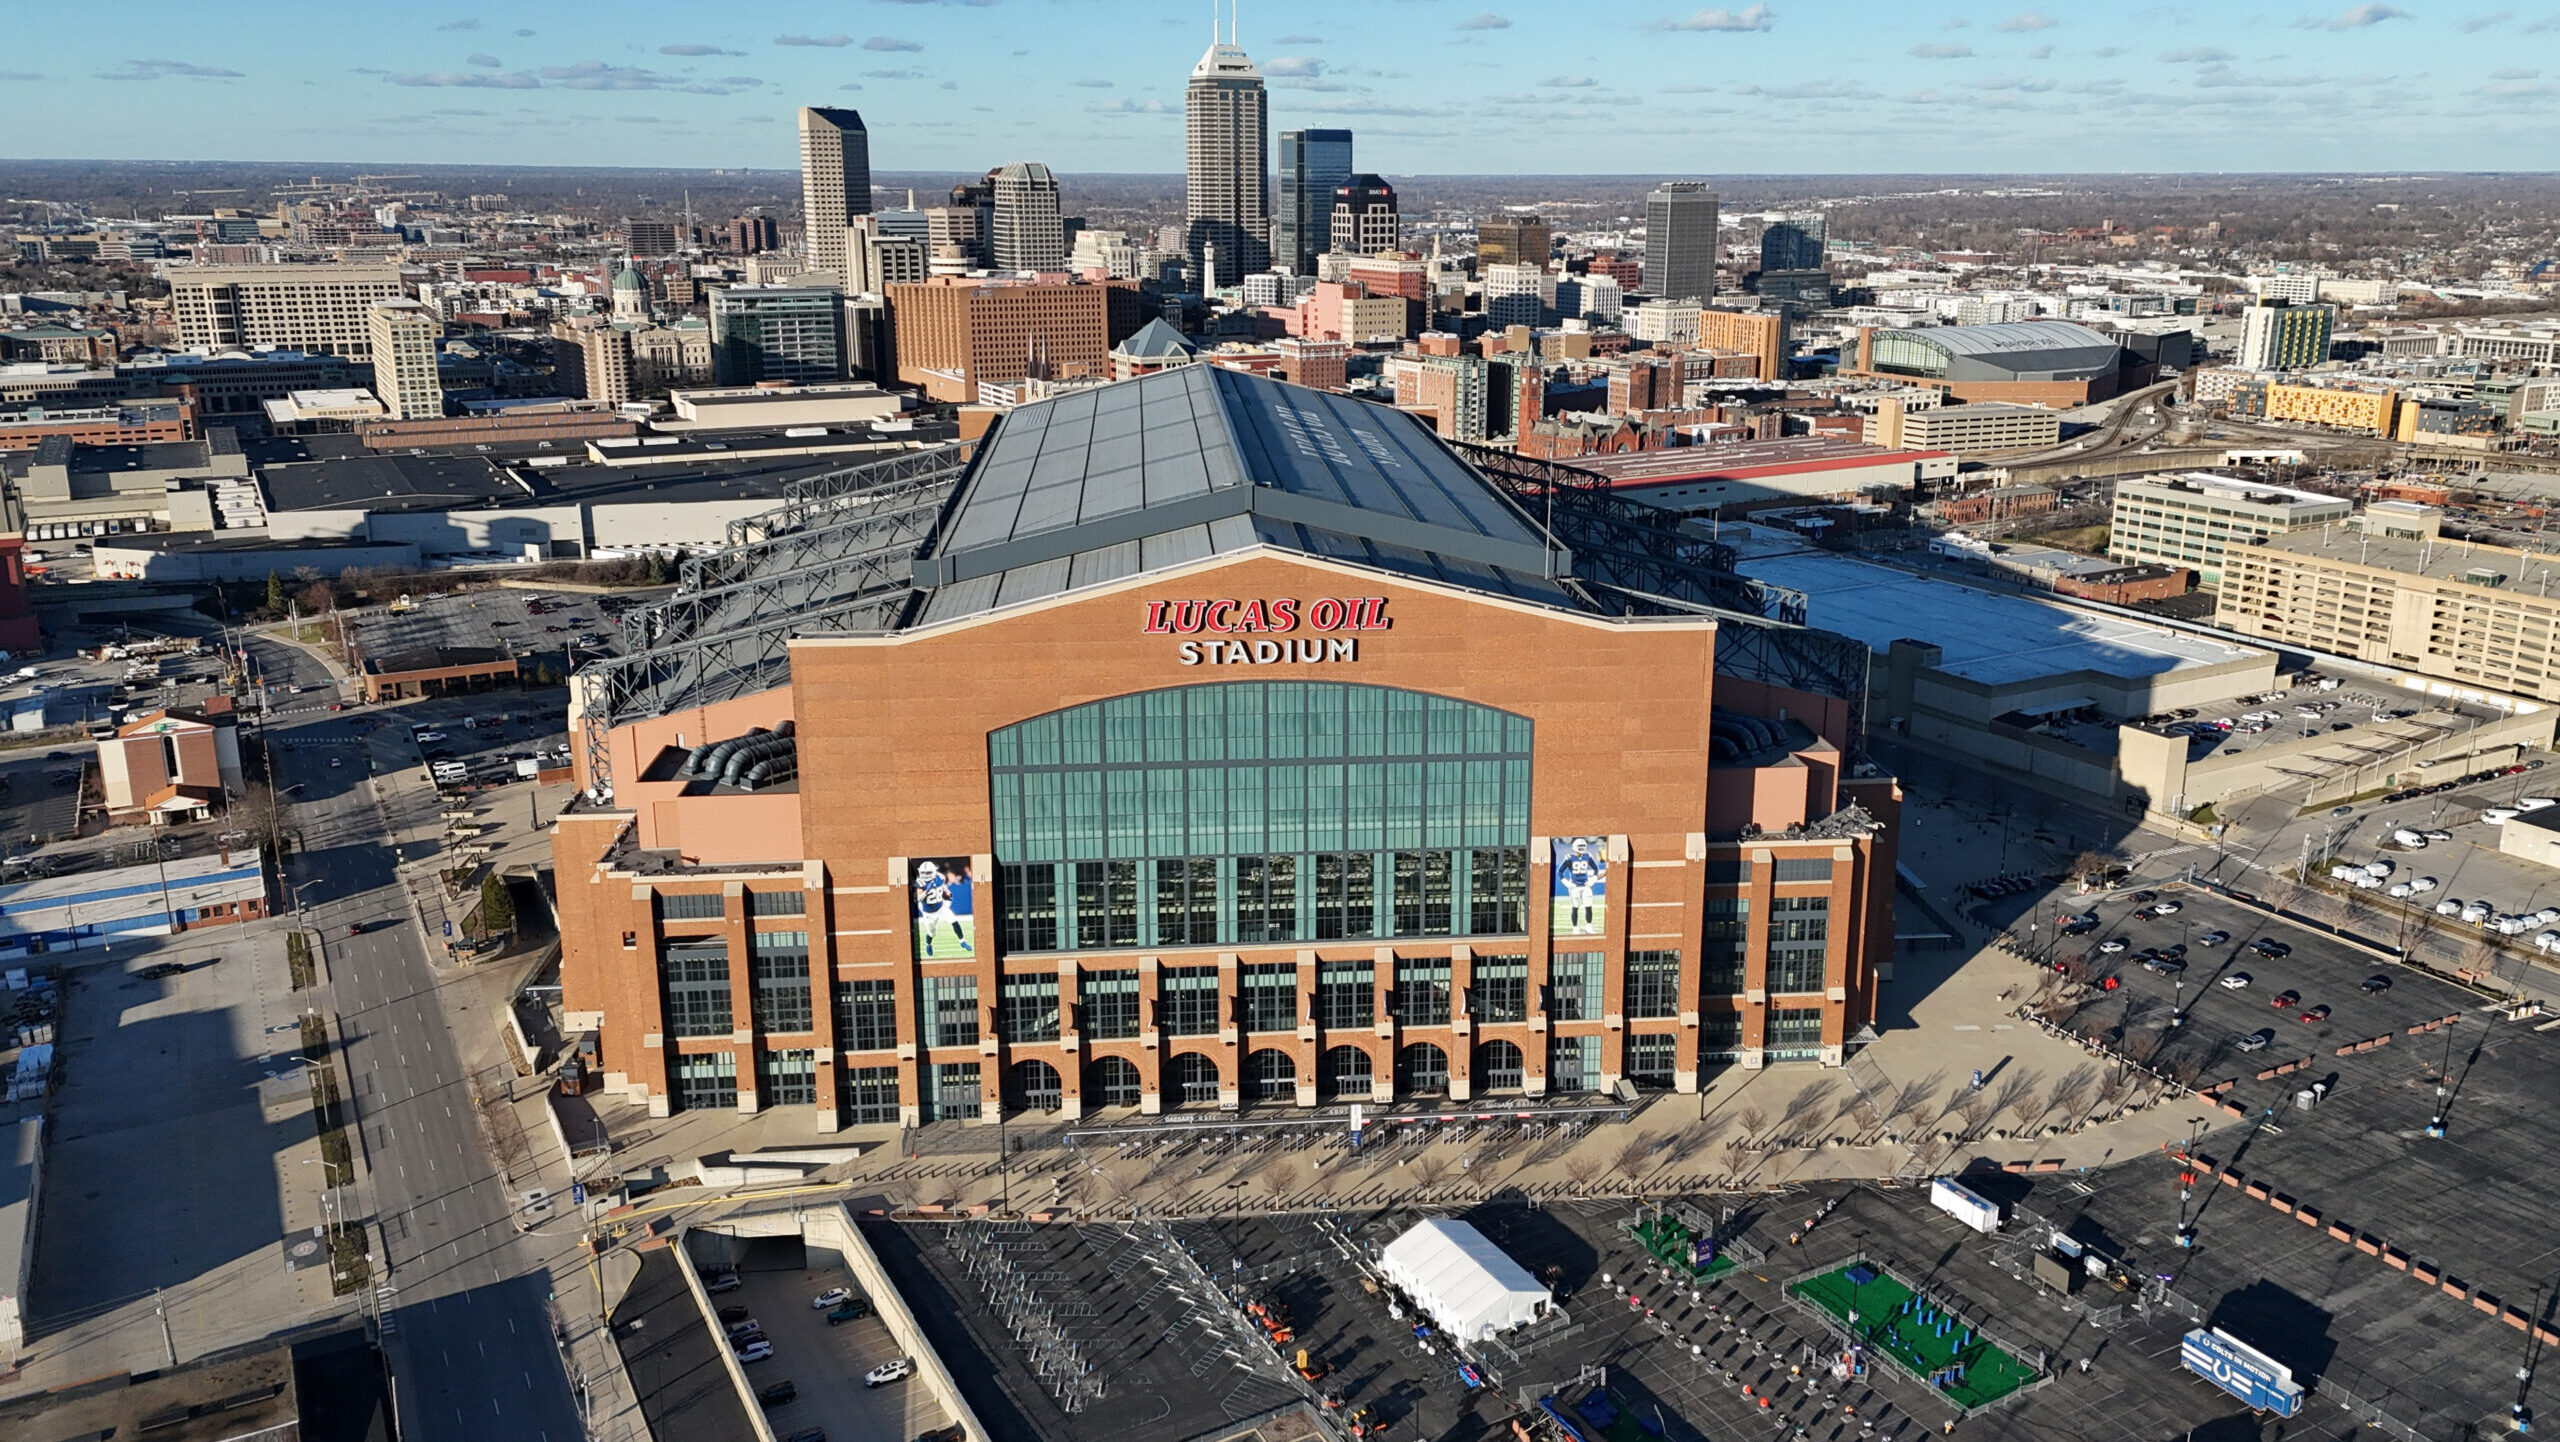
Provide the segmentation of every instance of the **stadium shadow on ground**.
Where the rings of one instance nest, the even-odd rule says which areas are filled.
[[[2331,1334],[2331,1313],[2279,1284],[2263,1279],[2224,1294],[2205,1323],[2208,1327],[2219,1328],[2292,1369],[2298,1382],[2308,1383],[2325,1373],[2337,1349]]]

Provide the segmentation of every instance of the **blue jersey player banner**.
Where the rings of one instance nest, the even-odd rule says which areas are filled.
[[[1552,868],[1551,934],[1557,936],[1598,936],[1606,927],[1608,854],[1605,836],[1558,838],[1554,843],[1554,860]]]
[[[917,957],[926,960],[975,956],[974,886],[968,859],[944,857],[915,860],[911,885],[911,904]]]

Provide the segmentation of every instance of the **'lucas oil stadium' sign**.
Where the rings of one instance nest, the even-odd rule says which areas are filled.
[[[1144,633],[1203,638],[1182,640],[1177,650],[1180,665],[1261,664],[1357,662],[1359,633],[1390,630],[1386,597],[1299,599],[1281,597],[1147,601]]]

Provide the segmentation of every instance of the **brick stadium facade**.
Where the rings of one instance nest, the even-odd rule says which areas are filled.
[[[1634,1085],[1695,1090],[1702,1070],[1790,1061],[1833,1064],[1875,1013],[1878,966],[1890,956],[1896,783],[1849,758],[1850,702],[1716,676],[1717,622],[1564,605],[1529,579],[1456,580],[1330,558],[1272,540],[1012,601],[956,603],[972,557],[1041,540],[1015,538],[916,562],[943,590],[899,629],[792,642],[788,685],[628,723],[604,734],[615,793],[557,820],[565,1006],[573,1030],[599,1032],[604,1080],[660,1110],[809,1104],[830,1127],[994,1118],[1000,1110],[1090,1114],[1554,1097]],[[1484,486],[1406,417],[1319,408],[1290,387],[1167,373],[1125,386],[1240,386],[1286,418],[1245,470],[1329,451],[1335,423],[1410,487],[1413,466]],[[967,542],[1007,461],[1000,428],[940,527],[947,547]],[[796,783],[755,787],[745,757],[796,764]],[[1498,528],[1519,519],[1488,490],[1465,500]],[[1416,543],[1408,518],[1377,516],[1378,532]],[[1046,416],[1009,417],[1034,448]]]

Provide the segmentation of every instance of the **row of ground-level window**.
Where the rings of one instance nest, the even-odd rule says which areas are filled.
[[[894,1124],[900,1120],[899,1069],[875,1066],[842,1068],[839,1083],[840,1120],[845,1125]],[[925,1067],[920,1108],[926,1121],[975,1118],[984,1104],[980,1062],[944,1062]],[[675,1088],[677,1104],[688,1109],[735,1107],[737,1096],[735,1061],[729,1053],[678,1057]],[[1375,1060],[1366,1048],[1338,1045],[1321,1053],[1313,1080],[1318,1102],[1366,1101],[1376,1096]],[[1264,1048],[1247,1051],[1235,1089],[1240,1103],[1296,1103],[1300,1079],[1297,1061],[1287,1050]],[[1545,1091],[1551,1095],[1581,1094],[1599,1089],[1602,1037],[1552,1037],[1548,1044]],[[1220,1106],[1228,1084],[1215,1057],[1193,1051],[1167,1060],[1163,1101],[1175,1107]],[[1397,1050],[1392,1085],[1399,1099],[1443,1095],[1450,1089],[1450,1055],[1439,1045],[1416,1041]],[[1004,1106],[1015,1111],[1055,1111],[1064,1100],[1063,1076],[1049,1061],[1023,1058],[1004,1072]],[[1523,1049],[1511,1041],[1491,1038],[1474,1047],[1470,1072],[1474,1094],[1517,1093],[1525,1088],[1528,1074]],[[773,1052],[758,1066],[763,1105],[815,1104],[813,1053]],[[1090,1108],[1135,1107],[1142,1101],[1143,1078],[1135,1063],[1116,1056],[1086,1062],[1082,1100]],[[1639,1086],[1668,1087],[1675,1081],[1677,1037],[1637,1032],[1626,1040],[1625,1075]],[[1768,1045],[1774,1059],[1809,1059],[1820,1047],[1821,1010],[1777,1009],[1769,1017]],[[1739,1017],[1702,1018],[1701,1062],[1731,1062],[1741,1054]]]
[[[1321,962],[1303,1014],[1295,963],[1241,965],[1232,1002],[1221,992],[1218,966],[1161,967],[1157,975],[1157,1025],[1168,1036],[1209,1035],[1234,1025],[1249,1033],[1286,1032],[1308,1023],[1330,1029],[1368,1028],[1384,1018],[1405,1026],[1448,1026],[1459,1014],[1479,1023],[1522,1022],[1535,1012],[1553,1021],[1595,1020],[1601,1016],[1606,953],[1554,953],[1544,991],[1531,987],[1528,957],[1520,954],[1477,954],[1468,986],[1455,992],[1448,958],[1403,958],[1395,961],[1382,998],[1378,965],[1368,961]],[[663,970],[668,1035],[690,1038],[730,1036],[733,1024],[725,943],[671,943]],[[793,943],[760,948],[751,960],[757,1027],[766,1034],[795,1035],[813,1027],[804,936]],[[837,981],[832,998],[836,1044],[849,1051],[891,1050],[899,1044],[899,999],[894,979]],[[1140,974],[1135,968],[1087,970],[1077,978],[1076,1031],[1089,1040],[1134,1039],[1141,1029]],[[1008,974],[1000,980],[994,1018],[999,1039],[1014,1043],[1057,1041],[1067,1018],[1056,976]],[[978,976],[921,977],[918,1033],[929,1047],[976,1045],[982,1037]],[[1637,950],[1626,958],[1622,1014],[1632,1019],[1661,1019],[1682,1013],[1679,950]],[[1799,994],[1822,990],[1826,948],[1818,915],[1797,918],[1769,949],[1769,986],[1774,993]],[[1702,965],[1701,995],[1728,996],[1744,990],[1743,960],[1738,951],[1711,952]]]
[[[1005,951],[1012,952],[1522,933],[1527,929],[1527,856],[1525,847],[1481,848],[1000,864],[999,929]]]

